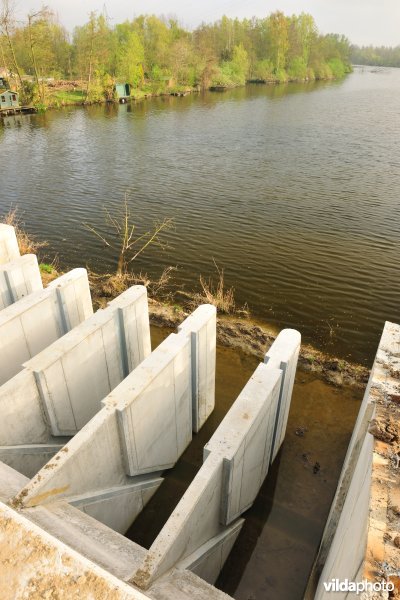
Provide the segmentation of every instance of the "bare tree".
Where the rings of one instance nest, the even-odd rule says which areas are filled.
[[[132,222],[132,215],[128,203],[128,197],[126,193],[122,210],[120,214],[114,217],[105,207],[106,221],[113,228],[117,235],[116,237],[102,235],[97,229],[84,222],[84,227],[102,241],[106,247],[112,248],[118,252],[118,260],[116,274],[121,275],[127,271],[131,263],[151,245],[156,245],[163,249],[167,247],[166,243],[162,240],[162,233],[173,227],[173,218],[166,218],[159,222],[155,223],[153,228],[140,234],[137,230],[137,226]]]

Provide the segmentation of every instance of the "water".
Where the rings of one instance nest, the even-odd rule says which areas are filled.
[[[189,290],[198,287],[199,275],[215,275],[214,259],[225,271],[226,283],[235,287],[238,304],[248,303],[254,317],[278,327],[291,326],[300,329],[303,339],[326,351],[370,365],[385,320],[399,321],[399,263],[400,117],[399,112],[400,70],[389,69],[376,73],[358,69],[342,82],[249,87],[222,93],[206,93],[183,98],[165,97],[126,106],[99,106],[51,111],[44,115],[8,119],[0,129],[1,171],[0,214],[18,204],[29,231],[49,241],[48,255],[58,254],[63,267],[87,264],[104,272],[115,267],[116,252],[106,248],[83,228],[84,221],[107,233],[103,210],[118,211],[126,192],[139,225],[143,228],[164,217],[175,218],[175,230],[167,233],[171,248],[162,252],[154,247],[138,261],[136,269],[159,275],[165,265],[178,265],[177,286]]]

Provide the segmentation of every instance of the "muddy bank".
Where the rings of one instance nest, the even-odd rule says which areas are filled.
[[[279,331],[262,324],[258,323],[250,318],[241,318],[223,315],[218,315],[217,326],[217,340],[219,345],[238,350],[248,355],[254,356],[259,360],[263,359],[267,347],[271,345]],[[318,374],[326,381],[337,386],[352,385],[359,387],[365,387],[369,376],[369,370],[360,365],[350,363],[344,360],[323,353],[309,345],[302,344],[299,362],[299,368],[304,371]],[[188,313],[179,307],[169,305],[150,298],[149,303],[150,319],[152,324],[164,327],[174,328],[181,323]]]
[[[272,327],[245,316],[238,315],[234,316],[218,314],[217,323],[217,341],[220,346],[231,348],[262,361],[267,348],[271,345],[279,331]],[[361,365],[355,364],[320,351],[310,345],[302,344],[299,360],[299,368],[303,371],[317,374],[325,381],[336,386],[355,386],[363,389],[368,381],[369,370]],[[173,304],[173,300],[161,301],[151,297],[151,288],[149,294],[149,305],[150,323],[155,326],[175,329],[195,307],[195,303],[188,297],[188,307],[184,309],[181,305]],[[128,283],[123,279],[89,273],[89,277],[93,303],[95,310],[104,307],[107,303],[125,290],[132,282]],[[61,274],[54,271],[50,273],[42,273],[44,285]]]

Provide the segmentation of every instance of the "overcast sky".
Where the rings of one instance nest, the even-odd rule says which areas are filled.
[[[184,0],[15,0],[21,17],[45,4],[57,13],[62,24],[70,30],[75,26],[85,23],[91,10],[102,12],[105,7],[111,23],[117,23],[141,14],[152,14],[174,16],[187,28],[192,28],[204,21],[208,22],[216,20],[224,14],[228,16],[241,18],[254,16],[263,17],[276,10],[280,10],[287,14],[311,13],[321,33],[340,33],[346,35],[353,43],[361,45],[400,45],[400,0]]]

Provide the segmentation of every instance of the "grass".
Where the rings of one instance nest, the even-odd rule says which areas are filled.
[[[60,90],[51,93],[48,100],[50,106],[62,106],[67,105],[80,104],[84,102],[85,98],[85,94],[83,90]]]
[[[39,266],[40,270],[42,273],[51,274],[55,271],[55,269],[53,265],[45,263],[40,263]]]
[[[224,278],[224,270],[219,268],[215,261],[214,262],[218,276],[216,284],[212,278],[206,279],[201,275],[199,279],[201,288],[201,292],[194,295],[194,301],[199,304],[206,303],[214,305],[220,313],[227,314],[233,314],[237,312],[233,287],[226,288]]]

